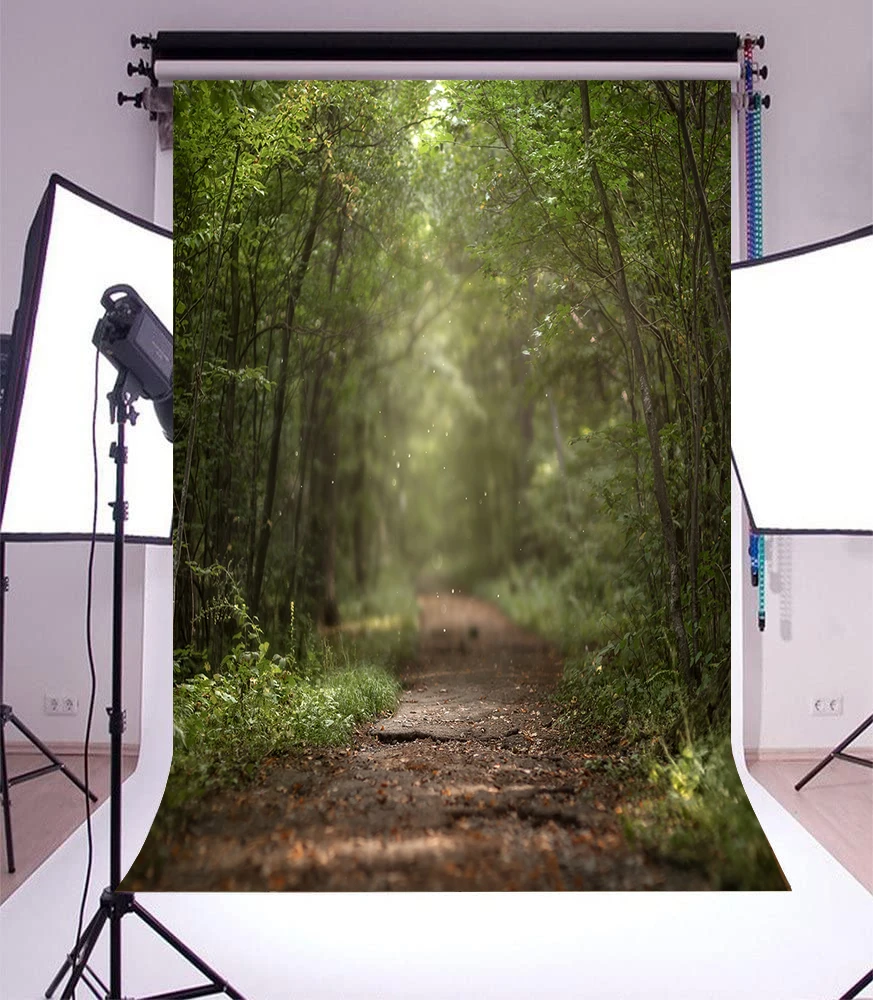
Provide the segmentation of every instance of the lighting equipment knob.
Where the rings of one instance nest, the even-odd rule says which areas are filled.
[[[117,102],[119,106],[129,102],[132,102],[136,108],[141,108],[143,101],[143,93],[141,92],[135,95],[126,95],[120,91],[117,94]]]

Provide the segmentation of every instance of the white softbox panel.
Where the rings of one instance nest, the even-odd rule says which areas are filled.
[[[100,300],[107,287],[120,283],[132,286],[168,329],[172,330],[172,239],[169,233],[116,209],[61,178],[53,175],[30,232],[20,303],[13,333],[11,368],[3,415],[5,496],[1,532],[6,536],[89,536],[92,528],[93,492],[92,423],[96,350],[92,342],[95,326],[104,313]],[[172,448],[164,437],[151,403],[143,398],[135,404],[140,419],[127,429],[126,495],[130,509],[125,531],[128,537],[166,541],[170,538],[172,513]],[[102,537],[114,533],[110,502],[115,497],[115,464],[108,455],[117,430],[110,422],[107,397],[119,373],[102,355],[99,360],[96,432],[99,479],[97,530]]]
[[[761,532],[873,533],[873,391],[869,380],[873,371],[873,320],[871,316],[871,286],[873,282],[873,230],[867,228],[832,241],[736,265],[732,268],[732,406],[731,437],[733,457],[753,527]]]

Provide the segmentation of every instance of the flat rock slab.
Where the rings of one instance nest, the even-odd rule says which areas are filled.
[[[448,724],[437,724],[417,727],[402,720],[390,719],[383,725],[371,728],[370,733],[382,742],[409,742],[421,739],[425,740],[429,739],[440,742],[453,741],[463,742],[474,740],[502,739],[518,733],[517,729],[508,729],[504,727],[484,726],[464,726]]]

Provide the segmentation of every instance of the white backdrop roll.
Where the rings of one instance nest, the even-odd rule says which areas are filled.
[[[343,79],[511,79],[652,80],[736,80],[739,76],[739,63],[709,63],[588,61],[584,62],[506,62],[484,63],[480,61],[460,62],[368,62],[354,63],[326,60],[296,61],[206,60],[161,60],[155,62],[155,71],[162,83],[188,79],[205,80],[244,79],[248,80]]]

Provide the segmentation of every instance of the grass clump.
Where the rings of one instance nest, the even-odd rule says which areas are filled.
[[[415,601],[404,592],[376,595],[376,604],[342,609],[358,612],[359,619],[320,634],[310,621],[297,618],[292,604],[285,653],[273,653],[257,620],[250,615],[236,583],[224,566],[201,571],[220,576],[227,592],[221,605],[237,626],[229,649],[215,669],[201,651],[179,650],[174,660],[174,755],[168,783],[159,816],[182,818],[212,791],[242,786],[256,778],[266,760],[303,748],[339,746],[349,742],[359,724],[394,711],[401,688],[394,668],[414,651]],[[382,604],[387,602],[400,609],[399,613],[385,614]]]
[[[328,642],[309,660],[305,674],[279,655],[268,659],[266,649],[255,654],[239,648],[226,657],[218,674],[201,673],[176,686],[174,698],[175,747],[170,775],[161,811],[188,809],[213,790],[239,786],[255,778],[266,759],[304,747],[342,745],[350,740],[357,724],[395,710],[400,683],[388,669],[375,662],[354,663],[349,657],[340,663]]]
[[[512,621],[547,639],[569,653],[581,652],[600,644],[607,628],[601,609],[604,603],[578,598],[574,567],[553,571],[535,564],[512,565],[507,573],[474,588],[478,596],[495,602]]]
[[[593,652],[569,656],[565,662],[564,672],[557,696],[562,713],[560,720],[571,742],[583,741],[607,747],[617,745],[639,747],[650,747],[661,742],[675,745],[687,719],[681,681],[675,669],[654,664],[649,667],[634,648],[634,636],[628,635]]]
[[[668,753],[665,761],[652,764],[650,779],[653,797],[625,815],[625,829],[631,842],[679,867],[701,871],[714,890],[783,890],[788,887],[744,791],[733,760],[728,739],[693,746],[689,743],[675,756]]]
[[[342,656],[348,648],[357,659],[382,663],[398,669],[414,659],[417,651],[419,611],[414,586],[411,581],[397,574],[386,573],[379,581],[362,593],[350,596],[342,602],[340,608],[342,625],[331,631],[329,639]]]
[[[215,669],[202,651],[179,649],[174,658],[174,753],[165,792],[148,839],[125,884],[131,888],[148,888],[148,880],[160,872],[169,857],[172,842],[183,835],[213,793],[252,785],[272,759],[306,749],[349,744],[358,725],[395,711],[401,687],[393,666],[396,649],[391,634],[369,644],[365,653],[358,650],[355,637],[320,636],[309,622],[294,622],[293,608],[286,654],[275,653],[234,587],[233,612],[237,627],[230,649]]]
[[[712,713],[708,690],[715,690],[722,675],[721,664],[712,659],[702,664],[702,684],[692,699],[676,668],[651,655],[650,648],[667,643],[651,643],[651,627],[626,631],[592,654],[568,657],[557,697],[561,711],[560,720],[570,743],[579,744],[619,759],[622,779],[632,787],[638,804],[625,807],[623,822],[628,839],[648,853],[678,867],[700,872],[712,890],[781,890],[787,888],[778,865],[740,782],[726,733],[729,720],[728,712]]]

